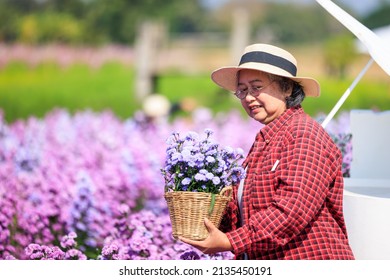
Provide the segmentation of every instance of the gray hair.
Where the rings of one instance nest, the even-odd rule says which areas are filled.
[[[301,104],[303,101],[305,97],[305,93],[302,86],[301,87],[300,83],[290,79],[289,78],[271,74],[268,74],[271,81],[275,81],[283,92],[288,92],[286,91],[292,90],[292,92],[290,96],[286,97],[286,107],[289,108],[295,107]]]

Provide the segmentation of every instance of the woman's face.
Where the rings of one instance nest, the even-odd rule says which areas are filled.
[[[286,109],[286,97],[291,94],[282,92],[277,82],[272,82],[266,73],[254,70],[244,70],[239,71],[237,90],[246,90],[250,92],[241,101],[243,107],[249,116],[263,124],[268,124],[281,115]],[[255,94],[252,89],[259,89],[260,94],[256,97],[252,96],[251,93]]]

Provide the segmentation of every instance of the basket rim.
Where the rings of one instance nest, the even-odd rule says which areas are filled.
[[[214,193],[208,192],[202,192],[184,191],[166,191],[164,194],[164,196],[170,194],[175,194],[173,193],[180,194],[186,194],[203,195],[211,195]],[[217,195],[231,197],[232,195],[232,186],[229,186],[222,188],[222,190],[218,193],[214,195]]]

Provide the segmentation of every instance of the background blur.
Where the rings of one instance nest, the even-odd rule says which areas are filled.
[[[358,52],[355,39],[351,33],[314,1],[265,1],[257,0],[228,1],[194,0],[190,1],[170,0],[162,1],[84,0],[0,0],[0,107],[6,120],[10,122],[31,116],[41,117],[57,107],[65,108],[71,112],[88,109],[96,111],[111,110],[119,117],[126,118],[137,112],[150,94],[158,93],[166,97],[171,105],[170,116],[183,115],[199,106],[211,108],[213,112],[228,111],[241,105],[232,96],[212,83],[209,77],[212,70],[225,65],[236,65],[242,51],[246,45],[257,42],[277,44],[290,50],[298,59],[300,75],[307,75],[317,78],[322,86],[322,96],[317,99],[308,99],[304,101],[305,110],[312,115],[328,113],[369,59],[366,54]],[[352,108],[385,110],[390,108],[390,88],[386,74],[375,63],[340,110],[348,110]],[[368,27],[374,29],[390,25],[390,1],[339,1],[335,2]]]

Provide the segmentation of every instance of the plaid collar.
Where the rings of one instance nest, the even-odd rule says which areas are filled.
[[[266,143],[269,143],[271,140],[278,132],[287,122],[288,120],[294,116],[299,114],[303,114],[304,112],[301,106],[300,105],[295,107],[287,109],[283,114],[270,123],[266,125],[261,129],[259,134],[261,135]]]
[[[254,142],[248,153],[248,155],[244,161],[243,164],[244,167],[248,167],[247,166],[251,160],[251,155],[252,151],[257,149],[261,146],[263,147],[271,142],[272,139],[278,132],[287,122],[289,120],[294,116],[305,113],[300,105],[295,107],[287,109],[283,114],[273,121],[267,125],[263,126],[257,134]]]

